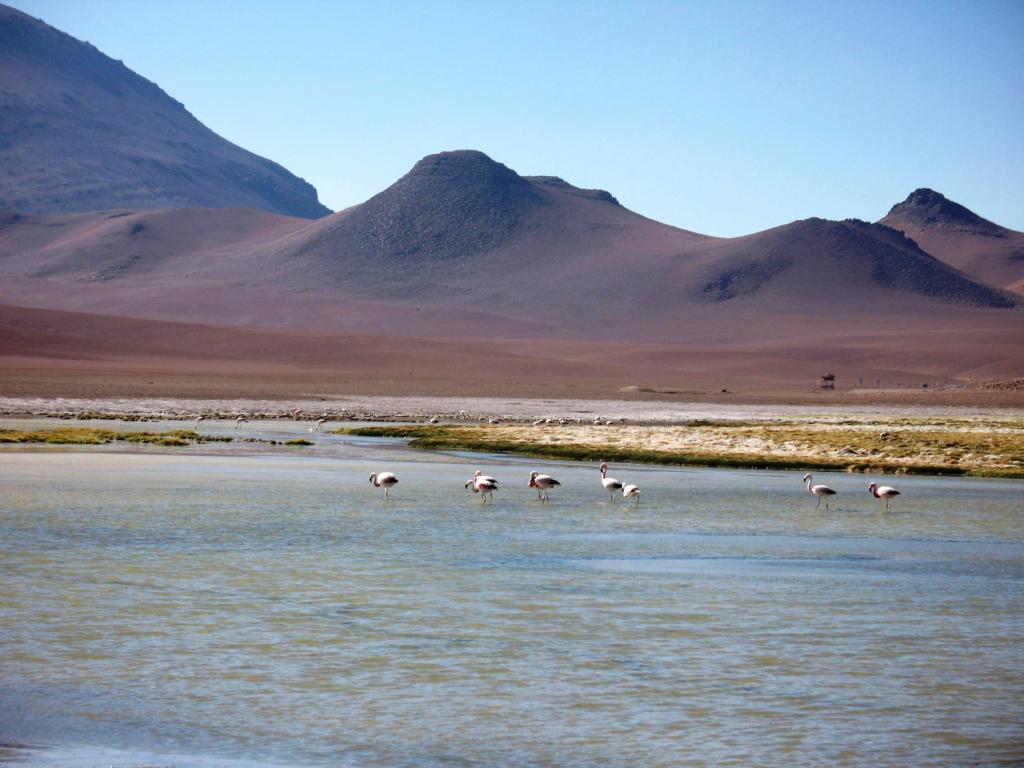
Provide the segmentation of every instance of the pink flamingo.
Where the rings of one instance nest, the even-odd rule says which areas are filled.
[[[498,481],[493,477],[482,475],[478,469],[472,478],[464,484],[466,488],[472,487],[473,493],[482,493],[482,504],[486,504],[488,500],[493,501],[493,492],[498,489]]]
[[[625,499],[634,498],[636,499],[635,506],[639,506],[640,496],[640,488],[634,484],[628,484],[622,487],[622,494]]]
[[[545,502],[549,501],[548,493],[549,489],[556,486],[560,486],[560,482],[551,476],[539,474],[537,471],[531,472],[528,487],[537,489],[538,494],[538,498]]]
[[[887,512],[890,508],[890,500],[896,496],[900,495],[900,491],[888,486],[879,486],[873,482],[868,487],[868,488],[874,498],[880,498],[885,500]]]
[[[599,468],[601,475],[601,482],[605,490],[609,491],[610,497],[610,501],[614,501],[614,492],[622,489],[623,485],[622,483],[612,478],[606,476],[608,467],[607,463],[601,463]]]
[[[836,495],[837,492],[828,486],[820,484],[812,486],[812,475],[808,473],[804,476],[803,480],[806,484],[808,492],[816,496],[818,500],[816,506],[816,510],[819,506],[823,497],[826,503],[826,509],[829,509],[828,497],[832,495]]]
[[[388,499],[389,488],[399,482],[395,474],[388,472],[374,473],[369,476],[370,483],[376,487],[384,487],[384,499]]]

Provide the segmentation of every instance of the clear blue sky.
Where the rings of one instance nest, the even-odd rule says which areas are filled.
[[[556,174],[579,186],[606,188],[639,214],[716,236],[744,234],[809,216],[876,220],[917,186],[930,186],[998,223],[1024,231],[1024,3],[1019,0],[791,2],[567,2],[394,2],[143,0],[6,0],[96,47],[163,87],[209,127],[235,143],[277,161],[316,186],[324,203],[335,210],[363,201],[393,182],[425,154],[454,148],[478,148],[522,174]]]

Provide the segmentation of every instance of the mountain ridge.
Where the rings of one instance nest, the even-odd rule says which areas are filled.
[[[74,212],[131,207],[248,207],[307,218],[324,216],[331,211],[318,202],[315,188],[274,162],[244,150],[214,133],[158,86],[95,48],[9,6],[0,5],[0,162],[7,171],[0,179],[0,207],[27,212]]]
[[[888,213],[879,223],[895,228],[912,238],[927,252],[975,279],[1016,294],[1024,294],[1024,233],[1009,229],[988,220],[937,192],[927,188],[920,188],[911,193],[906,200],[893,206]]]

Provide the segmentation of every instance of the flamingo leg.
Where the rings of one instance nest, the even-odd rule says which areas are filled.
[[[821,498],[823,497],[818,496],[817,499],[816,509],[820,508]]]

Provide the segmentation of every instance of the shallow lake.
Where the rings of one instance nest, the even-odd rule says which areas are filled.
[[[639,509],[607,499],[594,466],[488,457],[431,456],[373,440],[340,442],[325,435],[313,449],[232,455],[98,449],[0,451],[0,738],[47,747],[17,752],[33,765],[345,765],[360,766],[997,765],[1024,755],[1024,482],[912,477],[885,480],[903,490],[890,513],[868,495],[865,475],[816,474],[839,491],[832,511],[816,510],[797,473],[686,470],[615,465],[609,474],[642,487]],[[462,486],[477,467],[502,480],[493,506]],[[525,484],[533,468],[556,475],[563,483],[543,505]],[[393,470],[401,478],[388,502],[366,480],[374,470]]]

